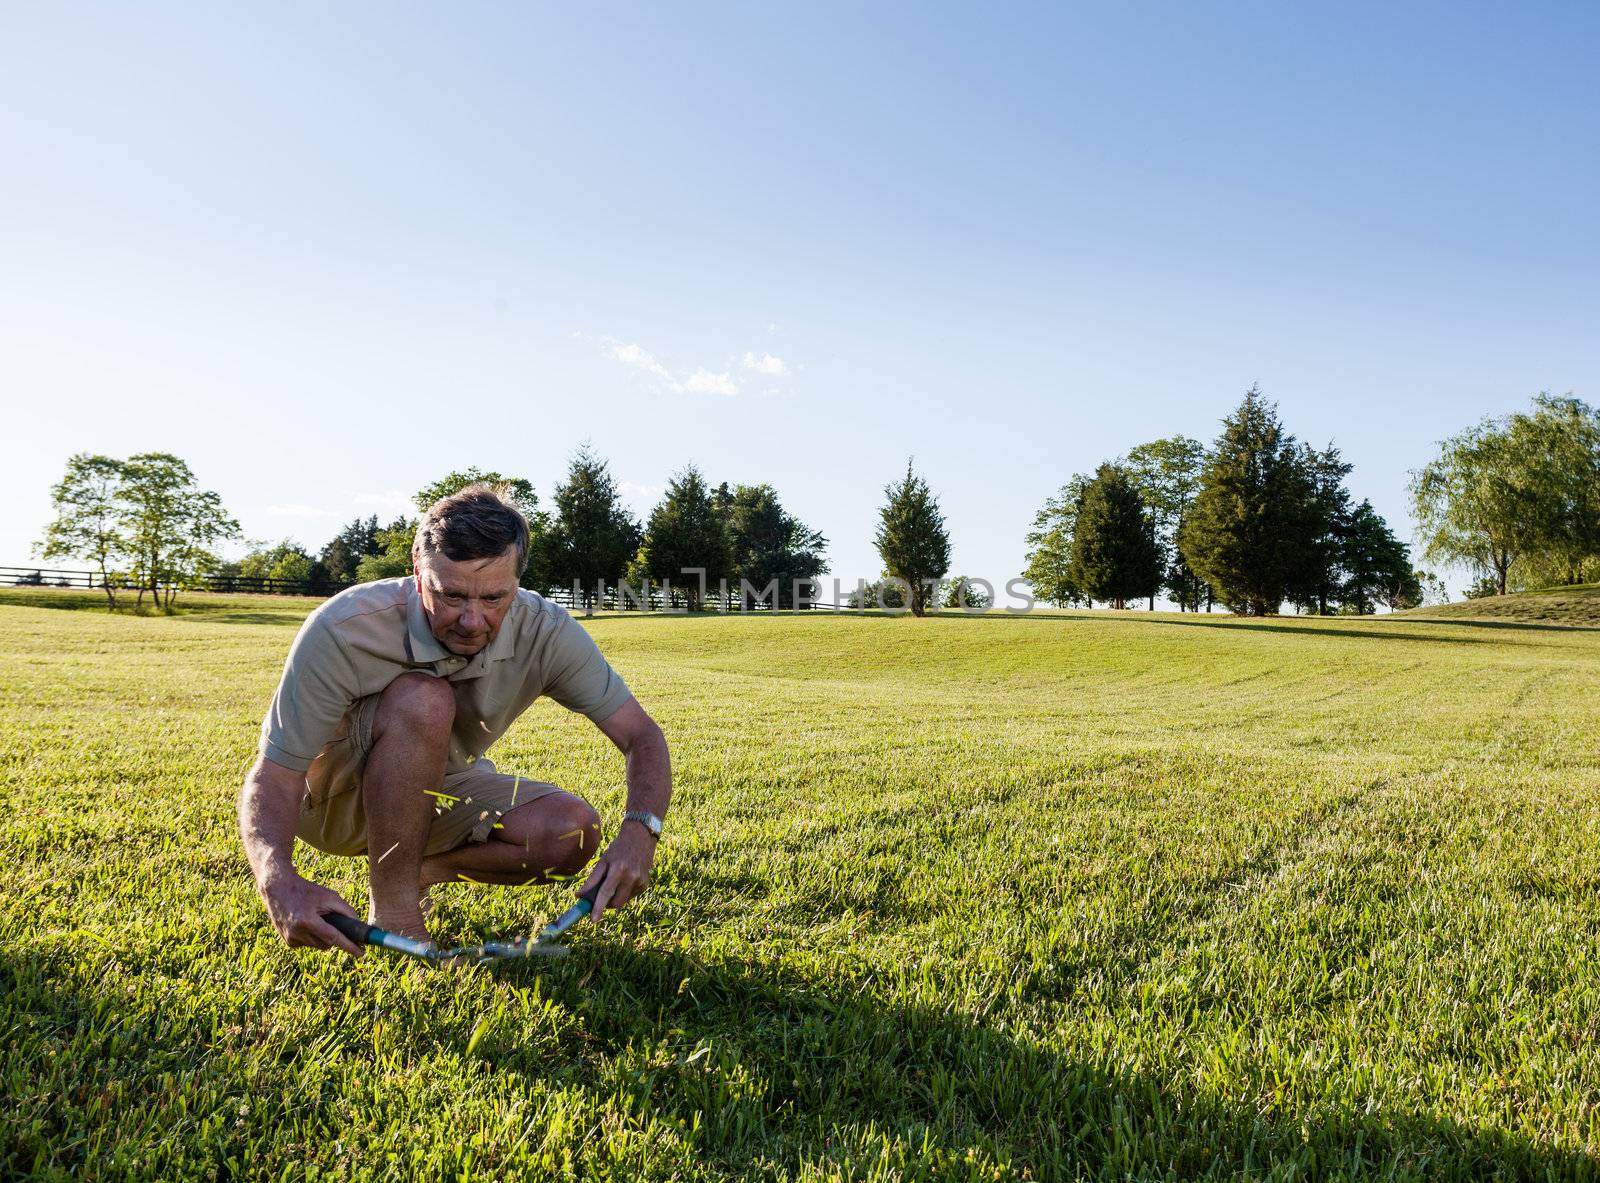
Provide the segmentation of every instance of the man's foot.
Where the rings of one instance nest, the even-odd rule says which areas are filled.
[[[417,907],[407,912],[380,914],[374,905],[369,904],[367,922],[392,933],[416,940],[432,943],[432,939],[427,930],[424,911],[420,899]]]

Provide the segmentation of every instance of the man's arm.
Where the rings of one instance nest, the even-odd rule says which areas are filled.
[[[238,801],[238,817],[245,850],[256,884],[273,925],[287,945],[322,949],[333,947],[360,957],[363,951],[321,919],[323,912],[336,912],[356,917],[356,913],[337,893],[300,877],[294,868],[292,859],[300,800],[305,790],[305,775],[259,756],[246,778]]]
[[[628,810],[643,810],[665,818],[671,795],[670,755],[663,732],[632,696],[625,704],[596,725],[625,756]],[[647,888],[658,840],[639,822],[624,822],[614,840],[600,856],[583,889],[602,883],[595,901],[593,920],[598,923],[606,907],[621,907]]]

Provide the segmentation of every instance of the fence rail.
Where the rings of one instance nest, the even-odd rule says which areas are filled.
[[[575,594],[571,588],[557,588],[541,594],[577,614],[587,611],[667,611],[686,608],[686,593],[682,587],[673,587],[670,602],[658,585],[624,591],[609,583],[603,596]],[[178,581],[160,581],[163,590],[172,585],[181,591],[197,591],[219,593],[330,596],[354,584],[322,580],[297,581],[259,577],[212,575],[186,578]],[[55,587],[94,590],[106,588],[106,581],[97,571],[20,566],[0,566],[0,586]],[[772,611],[774,604],[752,598],[748,602],[737,591],[731,591],[725,596],[712,593],[703,598],[704,609],[715,612]],[[784,603],[783,610],[848,611],[843,606],[830,603],[803,601],[798,605]],[[138,592],[138,582],[130,575],[113,573],[109,580],[114,590]]]

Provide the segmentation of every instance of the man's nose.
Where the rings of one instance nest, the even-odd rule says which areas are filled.
[[[462,611],[458,621],[458,628],[464,632],[476,632],[481,630],[485,623],[485,618],[481,609],[468,604]]]

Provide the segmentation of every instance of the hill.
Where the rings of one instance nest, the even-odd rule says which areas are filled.
[[[1581,626],[1600,626],[1600,583],[1555,587],[1497,597],[1489,597],[1423,607],[1395,614],[1394,618],[1496,621]]]

